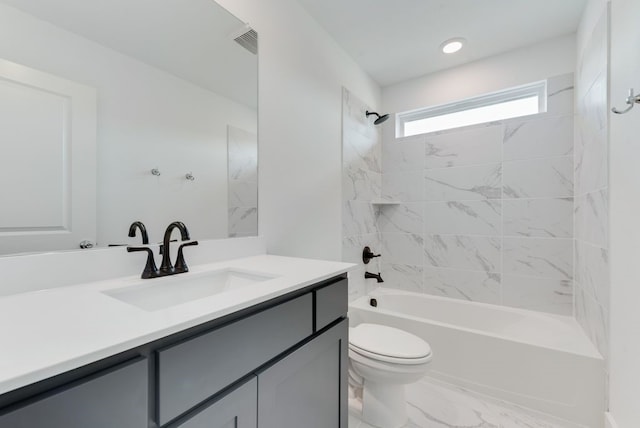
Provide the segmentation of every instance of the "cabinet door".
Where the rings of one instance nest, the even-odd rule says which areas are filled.
[[[0,428],[145,428],[148,424],[148,368],[146,359],[140,359],[87,379],[55,392],[38,397],[31,403],[0,416]]]
[[[347,394],[348,322],[346,319],[294,352],[259,374],[258,379],[258,414],[259,428],[347,428]]]
[[[173,426],[176,428],[257,428],[257,382],[255,377],[250,380],[207,407],[185,422]]]

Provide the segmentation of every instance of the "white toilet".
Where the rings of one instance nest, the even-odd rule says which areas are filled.
[[[349,330],[349,381],[352,388],[362,389],[362,418],[364,422],[379,428],[399,428],[408,422],[404,385],[416,382],[426,374],[432,355],[430,345],[420,338],[402,330],[378,324],[363,323]]]

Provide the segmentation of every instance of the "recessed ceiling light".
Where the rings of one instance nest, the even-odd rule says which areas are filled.
[[[454,38],[446,41],[441,44],[441,48],[443,53],[447,54],[451,54],[459,51],[463,47],[465,40],[466,39],[460,38]]]

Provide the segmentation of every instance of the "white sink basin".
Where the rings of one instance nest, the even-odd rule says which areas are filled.
[[[218,294],[235,290],[275,278],[276,276],[263,273],[230,269],[219,270],[199,273],[189,273],[160,278],[144,280],[136,285],[115,289],[103,291],[104,294],[147,311],[154,311],[167,308]]]

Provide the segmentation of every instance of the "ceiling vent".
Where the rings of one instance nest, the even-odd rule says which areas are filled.
[[[242,27],[239,31],[233,33],[231,37],[233,40],[253,54],[257,54],[258,50],[258,37],[257,32],[247,25]]]

